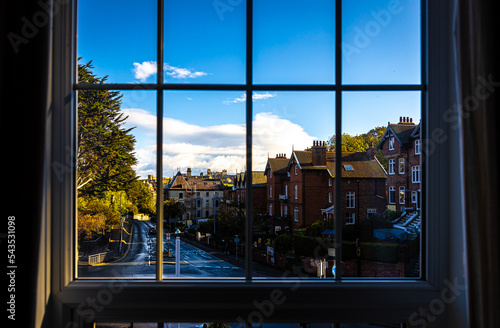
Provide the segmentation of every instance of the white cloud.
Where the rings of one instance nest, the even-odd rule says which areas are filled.
[[[136,79],[138,79],[142,82],[146,81],[146,79],[153,75],[155,75],[157,71],[157,61],[145,61],[141,63],[135,62],[133,64],[134,68],[132,70]],[[177,79],[196,78],[208,75],[206,72],[196,71],[192,71],[186,68],[175,67],[165,63],[163,68],[167,75]]]
[[[213,171],[220,171],[224,169],[231,173],[243,170],[246,162],[246,126],[239,124],[224,124],[209,126],[201,126],[170,118],[164,118],[163,151],[163,172],[168,177],[179,168],[184,172],[188,166],[193,169],[193,174],[197,174],[201,171],[205,172],[209,168]],[[256,114],[253,123],[253,170],[258,171],[264,170],[268,155],[273,157],[278,153],[285,153],[290,156],[292,145],[298,150],[304,149],[312,144],[316,138],[310,135],[299,125],[272,113],[266,112]],[[132,132],[138,140],[137,145],[141,145],[136,151],[138,163],[135,167],[137,174],[144,177],[148,174],[155,174],[156,146],[152,138],[146,146],[139,138],[147,134],[156,133],[156,116],[142,109],[130,108],[122,110],[128,116],[127,127],[137,126]]]
[[[141,63],[133,62],[134,67],[132,70],[134,73],[135,78],[141,80],[139,81],[143,82],[149,77],[157,73],[157,65],[156,61],[145,61]]]
[[[252,98],[253,101],[258,100],[266,99],[271,98],[276,96],[276,94],[272,94],[268,92],[264,92],[266,93],[253,93]],[[246,92],[239,97],[232,100],[227,100],[222,103],[227,104],[228,104],[245,102],[247,98],[246,96]]]
[[[206,72],[194,71],[195,72],[188,70],[190,69],[176,67],[168,65],[169,64],[164,64],[164,71],[165,69],[167,75],[178,79],[192,78],[196,78],[204,76],[208,75],[207,74]]]

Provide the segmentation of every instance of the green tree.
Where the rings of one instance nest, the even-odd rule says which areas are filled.
[[[361,135],[357,136],[352,136],[348,134],[344,133],[341,138],[342,144],[342,152],[364,152],[369,147],[365,140]],[[335,151],[336,144],[335,135],[333,135],[328,142],[328,149],[331,151]]]
[[[129,188],[127,190],[127,194],[131,202],[136,206],[137,212],[134,212],[134,214],[141,213],[146,214],[150,216],[156,213],[155,201],[152,193],[149,189],[147,185],[137,180],[133,180],[130,184]]]
[[[137,163],[133,150],[135,139],[130,133],[131,129],[125,129],[123,126],[127,116],[120,112],[122,94],[116,91],[102,90],[80,90],[78,94],[78,132],[77,139],[78,145],[77,168],[77,187],[80,196],[93,196],[106,191],[127,190],[128,184],[136,179],[135,173],[131,167]],[[93,66],[91,62],[78,65],[78,83],[102,84],[106,82],[107,77],[100,78],[92,73]]]

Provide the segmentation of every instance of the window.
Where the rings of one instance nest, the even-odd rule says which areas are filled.
[[[328,180],[328,186],[332,186],[332,182],[333,180],[334,179],[330,178]]]
[[[294,174],[297,175],[298,175],[298,167],[296,164],[294,167]]]
[[[344,165],[344,169],[347,171],[354,171],[354,169],[353,169],[352,165]]]
[[[272,216],[272,204],[269,204],[269,215]]]
[[[207,199],[205,203],[207,208],[210,207],[210,201],[208,200]]]
[[[179,199],[183,199],[183,194],[181,191],[179,194]]]
[[[405,161],[404,158],[399,158],[399,174],[404,174],[405,172],[405,164],[404,166]]]
[[[395,188],[394,186],[390,186],[388,190],[389,190],[388,193],[388,200],[389,204],[395,204],[395,196],[396,196],[395,192]]]
[[[420,165],[415,165],[417,166],[412,166],[412,183],[420,183],[420,171],[421,173]]]
[[[285,198],[288,198],[288,185],[285,185]]]
[[[405,204],[405,188],[404,186],[400,186],[399,189],[399,204]]]
[[[285,218],[288,214],[287,211],[288,213],[288,207],[286,204],[283,208],[284,211],[283,214]]]
[[[272,190],[273,190],[271,185],[269,188],[269,197],[272,198]]]
[[[294,209],[294,221],[297,222],[299,221],[299,209],[300,208],[296,207]]]
[[[346,199],[347,203],[346,204],[346,208],[355,208],[355,193],[353,192],[347,192],[346,195]]]
[[[209,193],[208,190],[205,194],[206,197],[209,197]]]
[[[369,218],[371,214],[375,214],[377,213],[377,209],[367,209],[367,215]]]
[[[329,203],[332,203],[332,192],[329,192],[328,195]]]
[[[355,213],[346,213],[346,223],[344,224],[349,225],[354,225],[355,223]]]
[[[298,198],[298,186],[296,185],[294,185],[294,199],[297,200]]]
[[[395,174],[395,159],[389,159],[388,162],[388,173],[391,174]]]
[[[415,155],[420,155],[421,153],[421,139],[416,139],[415,142],[414,147],[415,151]]]
[[[174,85],[170,86],[166,84],[160,84],[158,89],[172,91],[169,89],[179,88],[188,90],[191,88],[196,88],[200,86],[196,86],[192,87],[187,83],[184,85]],[[335,85],[336,97],[343,97],[347,91],[343,89],[341,80],[338,80]],[[354,213],[350,213],[346,218],[346,224],[350,223],[354,225],[355,219]],[[397,85],[392,84],[388,86],[386,85],[379,86],[379,88],[384,89],[398,89]],[[411,84],[411,87],[415,89],[420,91],[424,90],[422,84],[418,83],[416,84]],[[298,207],[294,207],[294,220],[298,223]],[[245,88],[240,89],[250,88],[252,90],[253,85],[251,81],[249,85],[247,81],[247,84],[245,84]],[[294,186],[295,195],[295,199],[298,199],[297,185]],[[219,88],[223,89],[225,86],[218,87],[220,86],[216,86],[210,85],[210,89],[216,88],[215,89]],[[247,98],[252,98],[252,94],[247,92]],[[363,90],[363,84],[360,84],[360,87],[353,87]],[[392,174],[394,174],[394,161],[392,164]],[[297,174],[297,164],[294,168],[296,176]],[[249,108],[252,109],[252,102],[250,100]],[[231,12],[227,11],[222,14],[223,16]],[[393,195],[392,200],[393,204],[395,198]],[[201,216],[197,211],[197,217]],[[392,138],[392,145],[394,142],[394,138]],[[163,106],[163,104],[159,104],[158,106]],[[400,89],[405,89],[409,87],[407,87]],[[253,106],[257,107],[255,103]],[[360,91],[359,89],[354,92]],[[342,110],[340,107],[338,110]],[[389,171],[391,171],[389,165]],[[237,86],[235,87],[232,88],[238,88]],[[155,90],[151,92],[156,92]],[[163,123],[159,123],[160,125]],[[391,199],[390,197],[389,195],[389,199]],[[168,76],[171,77],[171,75]],[[285,209],[286,212],[286,206]],[[154,86],[157,87],[159,86]],[[394,187],[393,188],[394,191]]]
[[[394,150],[394,141],[395,141],[394,137],[390,136],[392,137],[389,137],[389,150]]]

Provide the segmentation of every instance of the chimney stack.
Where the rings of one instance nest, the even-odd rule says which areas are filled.
[[[312,154],[312,164],[315,165],[325,166],[326,164],[326,152],[327,154],[326,147],[326,142],[322,141],[313,141],[313,146],[311,150]]]
[[[372,141],[366,151],[367,154],[370,159],[371,160],[375,160],[375,149],[373,148],[373,144]]]

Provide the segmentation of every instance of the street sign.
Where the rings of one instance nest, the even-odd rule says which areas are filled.
[[[176,229],[175,233],[177,234],[182,232],[178,229]]]
[[[336,276],[336,265],[334,261],[334,264],[332,268],[332,273],[335,278]]]
[[[170,240],[170,233],[167,233],[166,235],[166,239],[169,240]]]
[[[239,237],[235,237],[234,240],[235,243],[239,243],[240,241]]]

